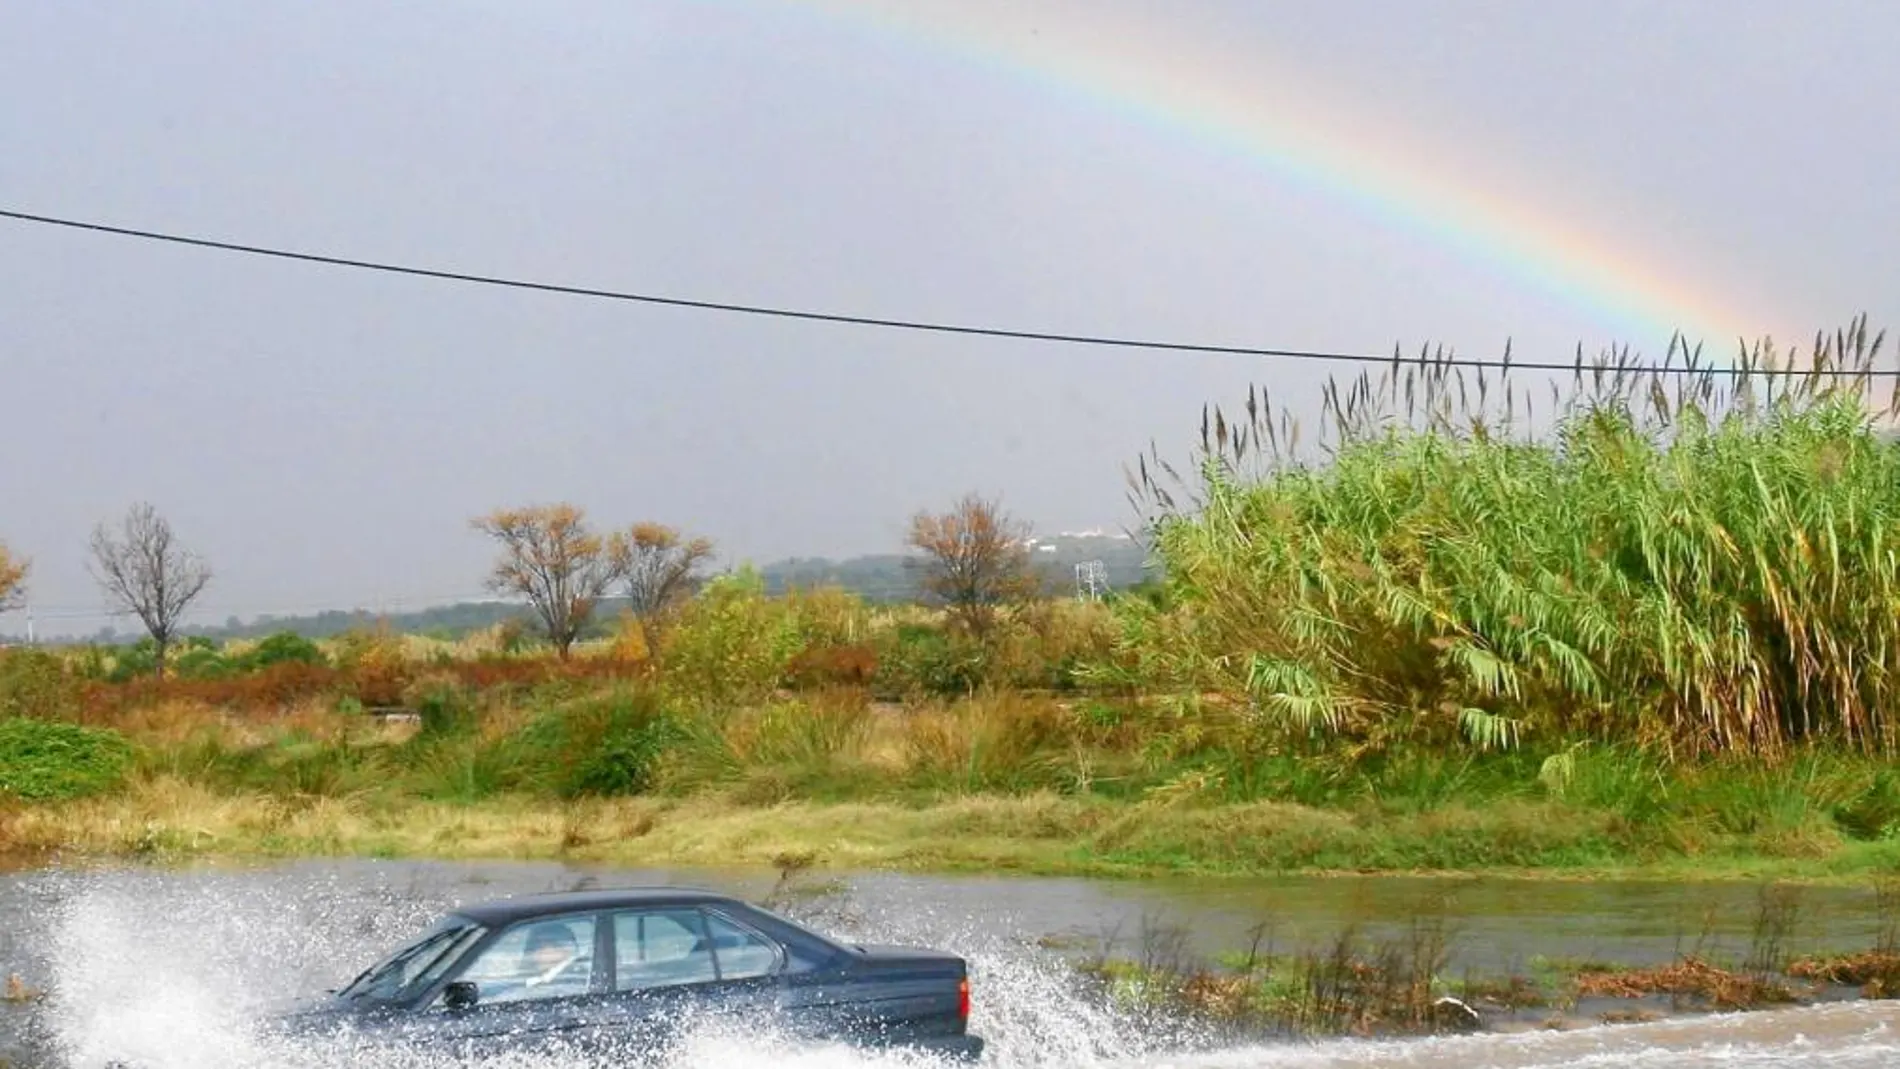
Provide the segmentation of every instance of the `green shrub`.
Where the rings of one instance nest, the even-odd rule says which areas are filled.
[[[495,639],[498,651],[506,656],[520,655],[540,647],[543,643],[529,627],[526,620],[517,616],[511,616],[495,625]]]
[[[478,721],[478,714],[468,695],[460,688],[452,684],[436,683],[425,688],[412,702],[420,721],[420,728],[415,740],[426,742],[437,738],[461,735],[473,730]]]
[[[384,749],[350,745],[291,731],[261,744],[235,745],[212,734],[202,735],[171,747],[156,747],[142,755],[142,768],[153,773],[181,776],[216,790],[281,796],[342,796],[387,784],[391,779]]]
[[[1120,629],[1114,613],[1103,603],[1053,599],[1022,604],[1008,615],[989,637],[984,649],[986,683],[997,686],[1076,692],[1087,685],[1086,668],[1112,657]]]
[[[45,651],[29,649],[0,651],[0,718],[19,717],[47,720],[59,718],[74,708],[78,701],[78,681],[68,672],[59,658]]]
[[[864,642],[872,631],[871,614],[862,597],[841,587],[828,585],[809,588],[794,587],[786,592],[781,600],[795,619],[802,645],[808,648],[827,648],[848,647]]]
[[[62,800],[94,794],[113,788],[121,779],[132,757],[132,746],[117,732],[71,724],[14,717],[0,721],[0,795],[9,794],[28,801]]]
[[[897,698],[920,696],[953,697],[970,695],[985,682],[986,659],[982,648],[973,638],[925,625],[902,625],[884,639],[884,647],[879,653],[875,686],[881,695]]]
[[[1078,766],[1089,763],[1077,736],[1077,719],[1055,701],[1004,691],[913,713],[905,737],[909,769],[917,783],[937,790],[1019,792],[1076,787],[1087,776]]]
[[[112,664],[106,676],[108,682],[121,683],[154,675],[157,667],[156,644],[149,636],[134,643],[113,650]]]
[[[202,639],[187,640],[184,648],[172,663],[173,672],[178,678],[197,680],[222,679],[231,677],[239,669],[214,644]]]
[[[662,677],[675,692],[715,706],[739,705],[767,697],[781,682],[802,645],[799,620],[783,600],[766,596],[763,581],[755,571],[747,569],[711,580],[699,596],[683,606],[675,626],[666,634],[661,651]]]
[[[503,772],[501,788],[563,797],[636,795],[652,788],[656,766],[667,748],[681,738],[678,724],[654,693],[646,690],[623,690],[545,712],[494,748]]]
[[[651,716],[630,710],[616,710],[594,737],[594,742],[581,759],[572,765],[560,792],[563,797],[583,795],[608,796],[644,794],[652,785],[655,767],[672,738],[672,726],[664,716]]]
[[[1900,830],[1900,774],[1889,768],[1881,768],[1871,778],[1865,789],[1855,796],[1832,807],[1831,815],[1838,826],[1855,838],[1870,840],[1888,838]]]
[[[83,680],[96,681],[107,681],[110,675],[111,666],[106,649],[89,642],[78,654],[72,664],[73,671]]]
[[[520,770],[500,747],[482,745],[471,737],[413,743],[403,761],[408,773],[405,783],[423,798],[473,803],[510,790],[519,789]]]
[[[246,669],[254,671],[268,668],[280,663],[299,663],[313,665],[327,665],[328,660],[322,650],[311,640],[292,632],[279,632],[265,638],[244,657],[243,662]]]

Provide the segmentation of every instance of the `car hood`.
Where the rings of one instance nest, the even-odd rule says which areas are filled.
[[[396,1010],[382,1004],[340,999],[332,995],[302,998],[263,1016],[261,1024],[274,1031],[295,1035],[318,1034],[343,1030],[373,1028],[386,1024],[401,1016]]]

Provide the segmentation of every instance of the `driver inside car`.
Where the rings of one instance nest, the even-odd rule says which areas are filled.
[[[588,983],[587,971],[580,959],[579,949],[571,930],[563,924],[542,924],[530,930],[523,950],[522,970],[527,976],[524,986],[529,989],[572,989],[577,992],[584,991]],[[543,995],[553,992],[542,990]]]

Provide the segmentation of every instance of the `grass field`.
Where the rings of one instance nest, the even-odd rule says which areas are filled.
[[[1739,835],[1711,842],[1705,852],[1692,855],[1620,845],[1605,819],[1544,804],[1480,810],[1451,808],[1416,817],[1365,819],[1292,805],[1261,803],[1190,808],[1077,800],[1046,795],[962,798],[927,807],[882,802],[745,805],[709,798],[591,800],[562,804],[506,799],[473,803],[419,802],[384,805],[347,799],[286,800],[221,794],[168,778],[109,797],[0,815],[0,827],[14,850],[175,861],[195,857],[345,856],[560,859],[629,865],[772,866],[793,859],[826,867],[1009,872],[1050,875],[1133,876],[1166,873],[1236,875],[1286,871],[1480,872],[1519,876],[1772,879],[1846,882],[1895,869],[1900,850],[1888,844],[1852,844],[1789,855],[1771,843]]]

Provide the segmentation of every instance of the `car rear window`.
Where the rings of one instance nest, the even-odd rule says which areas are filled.
[[[776,945],[759,935],[715,913],[706,913],[706,919],[716,964],[721,980],[743,979],[769,975],[777,971],[779,956]]]
[[[613,917],[616,966],[616,990],[627,991],[712,981],[718,978],[702,913],[692,909],[662,909],[619,912]]]

